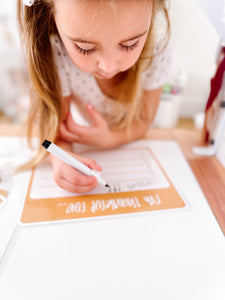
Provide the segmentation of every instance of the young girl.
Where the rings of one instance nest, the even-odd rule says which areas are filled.
[[[28,137],[29,141],[36,127],[40,140],[40,145],[36,157],[25,167],[31,167],[35,165],[46,155],[41,149],[41,143],[46,139],[53,141],[90,167],[99,171],[101,167],[93,160],[78,156],[72,152],[72,143],[79,143],[106,149],[144,137],[146,132],[153,120],[157,109],[163,84],[168,74],[170,58],[170,51],[168,46],[169,34],[169,23],[167,1],[162,0],[18,0],[18,18],[22,40],[25,47],[27,64],[31,82],[31,103],[27,121]],[[50,159],[53,167],[54,179],[59,186],[69,191],[77,193],[87,192],[97,186],[96,178],[86,176],[52,156]],[[72,118],[70,111],[70,102],[74,102],[84,116],[89,122],[91,126],[83,126],[76,123],[76,119]]]

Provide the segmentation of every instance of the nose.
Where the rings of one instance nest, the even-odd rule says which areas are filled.
[[[110,74],[116,73],[118,65],[118,60],[116,56],[114,55],[106,55],[108,56],[103,56],[99,57],[98,62],[98,69],[105,73]]]

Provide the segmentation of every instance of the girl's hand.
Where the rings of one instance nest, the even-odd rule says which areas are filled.
[[[101,147],[106,149],[112,145],[112,134],[105,119],[101,115],[91,104],[87,104],[87,110],[92,120],[92,124],[88,127],[77,125],[73,120],[70,112],[69,112],[65,121],[61,122],[59,129],[59,134],[60,138],[68,142],[75,142],[88,145]]]
[[[79,171],[63,162],[56,157],[54,155],[50,154],[50,158],[53,168],[53,173],[54,179],[58,186],[70,192],[75,193],[84,193],[89,191],[95,188],[98,184],[97,179],[93,176],[87,176],[79,172]],[[93,160],[88,158],[79,156],[71,152],[67,152],[72,156],[73,156],[87,166],[100,172],[102,168]]]

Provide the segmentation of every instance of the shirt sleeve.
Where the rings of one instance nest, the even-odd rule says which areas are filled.
[[[61,85],[62,92],[62,96],[65,97],[71,95],[70,80],[70,67],[68,61],[68,55],[66,52],[65,48],[64,48],[60,39],[57,35],[52,35],[51,38],[51,44],[54,58],[60,81]]]
[[[159,54],[156,53],[150,66],[147,70],[143,72],[142,82],[144,91],[145,90],[151,90],[159,88],[163,86],[168,78],[171,68],[172,52],[172,48],[170,44],[171,43],[169,43],[164,50],[158,53]],[[155,52],[159,49],[158,45]]]

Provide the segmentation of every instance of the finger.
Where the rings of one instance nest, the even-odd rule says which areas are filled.
[[[79,171],[72,167],[65,164],[63,164],[63,169],[62,167],[54,172],[54,180],[58,186],[69,191],[74,192],[83,192],[88,191],[92,189],[98,185],[97,180],[94,176],[87,176],[83,174],[82,175]]]
[[[90,116],[94,122],[94,123],[99,124],[105,123],[105,120],[97,110],[89,103],[87,106],[87,110]]]
[[[55,176],[60,177],[57,179],[56,177],[56,180],[60,181],[61,179],[62,178],[63,178],[72,184],[82,186],[90,185],[97,182],[97,179],[93,176],[88,176],[83,174],[76,169],[70,166],[65,164],[65,167],[60,170],[62,171],[57,173],[59,174]]]
[[[75,141],[80,142],[84,142],[86,141],[81,138],[84,136],[86,136],[90,129],[90,127],[84,126],[79,125],[74,122],[71,114],[69,112],[66,124],[67,133],[68,132],[72,134],[76,137],[77,140]]]
[[[59,131],[60,137],[70,142],[74,142],[79,140],[79,139],[78,135],[68,130],[68,129],[65,123],[63,122],[61,122],[59,126]]]
[[[73,119],[71,112],[69,112],[67,116],[67,119],[66,124],[67,128],[69,128],[73,129],[74,128],[76,124]]]
[[[98,183],[96,182],[93,183],[89,185],[76,185],[67,180],[63,178],[62,177],[58,185],[62,188],[70,192],[75,193],[85,193],[90,191],[96,187],[97,187]]]
[[[94,169],[100,171],[102,170],[102,167],[99,165],[98,164],[95,160],[89,158],[83,157],[79,157],[79,160],[87,166],[92,169]]]

